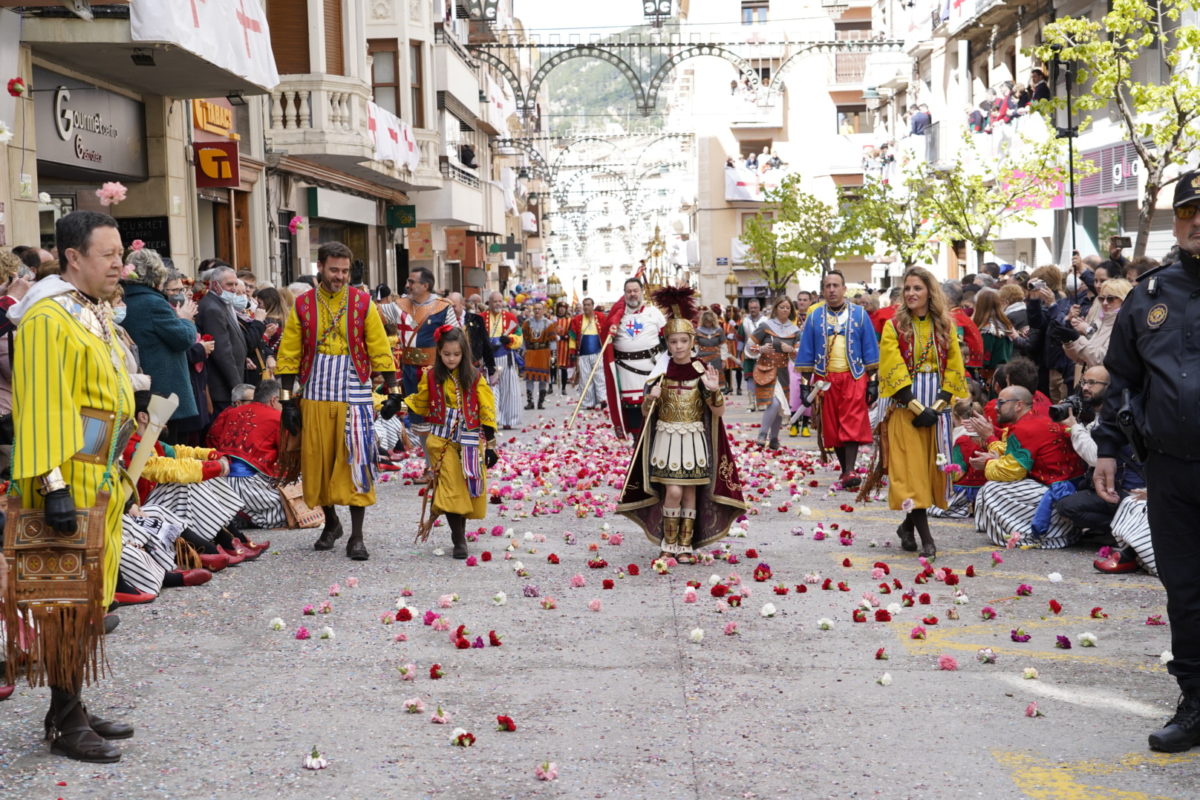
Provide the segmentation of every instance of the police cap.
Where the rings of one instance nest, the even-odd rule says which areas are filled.
[[[1200,202],[1200,170],[1192,170],[1182,174],[1178,180],[1174,192],[1173,207],[1177,208],[1192,203]]]

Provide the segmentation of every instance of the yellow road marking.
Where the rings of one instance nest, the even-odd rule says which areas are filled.
[[[1088,779],[1106,777],[1122,777],[1126,773],[1135,773],[1129,777],[1136,779],[1142,768],[1154,769],[1176,764],[1194,763],[1198,757],[1197,753],[1174,754],[1134,753],[1108,760],[1091,759],[1068,762],[1057,762],[1025,752],[1000,750],[996,749],[991,752],[997,762],[1010,773],[1010,777],[1022,793],[1033,800],[1180,800],[1168,796],[1120,789],[1089,783]]]

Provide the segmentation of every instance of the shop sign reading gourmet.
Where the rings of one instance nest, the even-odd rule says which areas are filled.
[[[144,113],[143,104],[72,78],[35,67],[33,78],[35,89],[35,115],[38,134],[37,151],[40,171],[56,177],[113,177],[138,180],[147,178]]]

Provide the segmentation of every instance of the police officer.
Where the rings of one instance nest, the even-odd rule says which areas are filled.
[[[1151,536],[1160,578],[1166,590],[1174,658],[1167,666],[1182,690],[1176,713],[1164,727],[1148,736],[1151,750],[1180,753],[1200,744],[1200,537],[1194,521],[1200,517],[1200,366],[1200,213],[1200,170],[1182,174],[1174,192],[1174,231],[1180,251],[1180,262],[1146,273],[1120,309],[1105,361],[1111,380],[1102,419],[1094,434],[1099,456],[1094,474],[1095,491],[1111,504],[1119,501],[1114,484],[1120,450],[1127,438],[1118,416],[1128,389],[1136,420],[1134,437],[1140,434],[1147,453],[1145,468]]]

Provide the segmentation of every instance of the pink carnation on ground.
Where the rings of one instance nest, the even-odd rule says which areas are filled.
[[[950,671],[956,671],[958,668],[958,663],[954,657],[947,655],[940,655],[937,662],[939,670]]]

